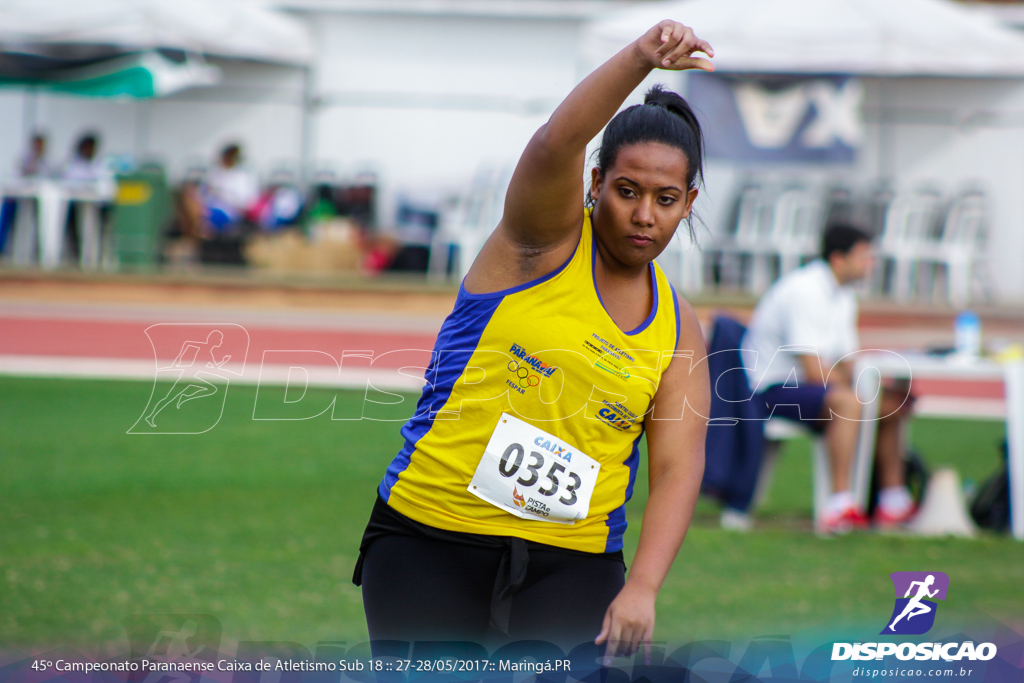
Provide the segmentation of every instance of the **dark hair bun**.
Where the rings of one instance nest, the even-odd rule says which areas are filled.
[[[659,84],[655,84],[646,93],[644,99],[644,104],[653,104],[662,106],[669,109],[675,109],[680,105],[684,108],[689,108],[684,99],[675,92],[665,89],[663,85]]]
[[[702,161],[703,157],[703,137],[701,128],[696,116],[689,104],[681,96],[659,84],[655,84],[646,92],[644,100],[645,105],[653,105],[662,107],[682,118],[693,133],[698,150],[698,159]]]
[[[696,116],[687,102],[676,93],[656,83],[645,95],[644,104],[632,106],[618,113],[609,123],[605,130],[598,156],[598,167],[603,173],[613,165],[620,149],[624,146],[648,142],[659,142],[679,149],[687,156],[689,163],[687,183],[690,188],[696,186],[702,179],[704,149],[702,131]]]

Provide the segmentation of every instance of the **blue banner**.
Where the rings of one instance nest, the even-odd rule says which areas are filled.
[[[741,76],[692,72],[689,78],[688,99],[695,109],[705,131],[706,149],[709,157],[749,162],[777,162],[852,163],[862,139],[863,133],[861,110],[863,91],[861,82],[851,77]]]

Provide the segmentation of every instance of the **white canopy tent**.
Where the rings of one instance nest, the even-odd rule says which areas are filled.
[[[1024,36],[987,15],[947,0],[685,0],[644,5],[618,12],[591,24],[584,39],[584,51],[588,61],[599,62],[631,41],[662,19],[671,18],[691,26],[714,47],[716,71],[737,73],[840,74],[872,76],[1024,77]]]
[[[303,23],[283,13],[269,10],[241,0],[75,0],[0,0],[0,47],[13,50],[20,46],[47,45],[104,45],[130,50],[142,50],[160,48],[181,50],[191,53],[295,65],[306,65],[312,60],[314,52],[311,34]]]
[[[311,81],[311,66],[316,57],[315,39],[307,21],[249,0],[0,0],[0,88],[20,91],[21,130],[26,137],[41,125],[58,139],[81,127],[83,116],[114,148],[137,155],[158,154],[181,147],[181,140],[197,141],[196,130],[207,137],[204,148],[219,144],[230,132],[265,126],[262,121],[275,116],[273,137],[251,134],[254,139],[277,141],[268,144],[276,158],[297,158],[304,169],[309,149],[309,101],[305,94]],[[204,114],[187,134],[176,130],[183,112],[204,108]],[[188,105],[171,97],[190,89],[197,89]],[[90,102],[68,104],[66,94],[81,96]],[[160,97],[161,103],[125,102]],[[228,109],[235,111],[227,125],[222,122]],[[154,136],[166,139],[153,144]]]

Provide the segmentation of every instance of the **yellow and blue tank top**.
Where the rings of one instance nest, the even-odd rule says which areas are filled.
[[[636,475],[645,416],[678,342],[680,325],[677,295],[656,263],[649,264],[654,302],[647,318],[632,331],[621,331],[604,308],[595,282],[596,247],[588,215],[574,254],[555,271],[522,285],[493,293],[473,294],[460,287],[455,306],[440,330],[415,414],[401,429],[405,444],[389,466],[378,491],[390,507],[415,521],[448,531],[517,537],[559,547],[595,553],[619,551],[626,526],[625,503],[631,496]],[[576,447],[601,464],[586,518],[569,525],[517,517],[469,493],[467,488],[502,413],[508,413]]]

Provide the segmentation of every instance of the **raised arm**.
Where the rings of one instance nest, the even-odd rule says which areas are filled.
[[[570,254],[576,243],[583,218],[583,175],[587,145],[611,119],[626,98],[654,68],[675,70],[696,69],[712,71],[714,67],[708,59],[692,56],[695,51],[713,55],[710,45],[695,36],[691,29],[677,22],[666,20],[656,25],[593,72],[572,91],[531,139],[519,160],[506,195],[503,218],[483,248],[466,278],[466,288],[473,292],[493,291],[520,284],[555,269]]]
[[[655,599],[687,533],[697,500],[704,467],[706,420],[710,405],[710,387],[704,342],[698,321],[687,303],[680,300],[681,331],[677,354],[665,372],[654,399],[654,407],[645,420],[649,470],[649,498],[644,512],[638,548],[625,585],[607,611],[602,631],[595,642],[606,643],[606,655],[631,654],[642,644],[648,661],[655,619]]]

